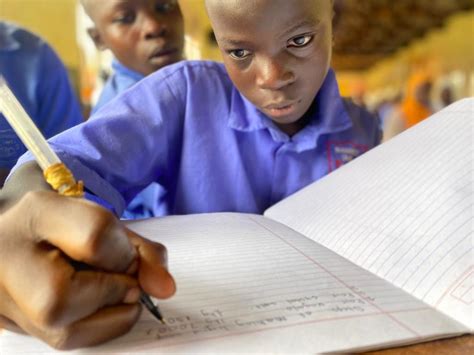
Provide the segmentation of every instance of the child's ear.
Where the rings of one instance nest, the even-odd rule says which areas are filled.
[[[88,34],[93,41],[95,45],[98,50],[105,50],[106,48],[105,44],[103,42],[99,32],[96,27],[92,27],[87,29]]]

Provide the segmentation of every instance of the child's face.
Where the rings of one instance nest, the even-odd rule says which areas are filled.
[[[332,27],[332,1],[328,0],[206,0],[207,8],[217,41],[224,58],[225,65],[234,84],[243,95],[269,117],[285,132],[292,134],[301,129],[301,121],[297,122],[309,109],[327,74],[331,57]]]
[[[164,66],[181,60],[184,42],[184,28],[182,15],[177,0],[89,0],[84,2],[87,11],[95,24],[95,28],[90,29],[89,33],[99,48],[108,48],[121,63],[129,68],[146,75],[150,74]]]

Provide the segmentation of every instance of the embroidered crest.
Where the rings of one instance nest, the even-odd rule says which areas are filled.
[[[352,142],[345,142],[327,141],[327,156],[329,172],[334,170],[345,164],[362,154],[368,150],[368,145],[359,144]]]

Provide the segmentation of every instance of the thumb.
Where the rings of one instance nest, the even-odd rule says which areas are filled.
[[[127,229],[127,234],[131,243],[135,246],[138,252],[139,261],[138,278],[140,286],[144,292],[154,297],[163,299],[171,297],[176,291],[175,281],[167,269],[167,252],[165,247],[161,244],[145,239],[132,231]]]

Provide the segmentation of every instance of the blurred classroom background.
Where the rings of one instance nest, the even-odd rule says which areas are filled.
[[[377,111],[383,120],[397,103],[402,102],[418,85],[423,84],[426,98],[435,112],[452,101],[474,96],[474,0],[335,0],[335,17],[333,67],[336,71],[342,94],[351,97],[371,110]],[[110,56],[108,52],[97,52],[85,30],[89,23],[77,0],[0,0],[0,18],[19,24],[41,35],[54,47],[66,65],[86,113],[95,100],[110,69]],[[206,59],[221,60],[204,8],[203,0],[179,0],[185,20],[187,39],[186,51],[188,59]]]

